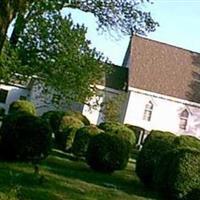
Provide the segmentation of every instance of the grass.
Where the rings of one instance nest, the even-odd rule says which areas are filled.
[[[0,162],[0,200],[73,200],[105,200],[109,199],[118,200],[159,200],[161,199],[158,194],[144,188],[137,177],[134,173],[134,162],[130,162],[125,170],[119,171],[112,174],[103,174],[92,170],[82,161],[75,161],[68,155],[58,151],[54,151],[46,160],[41,163],[40,170],[40,178],[33,173],[33,168],[31,164],[23,163],[10,163]]]

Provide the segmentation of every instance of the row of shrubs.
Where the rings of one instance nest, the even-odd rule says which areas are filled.
[[[51,111],[41,116],[49,123],[52,128],[55,135],[55,145],[59,148],[65,151],[72,152],[75,156],[80,157],[84,157],[90,167],[96,170],[106,172],[112,172],[115,170],[123,169],[127,164],[132,149],[135,145],[135,136],[132,130],[123,125],[119,123],[115,123],[111,122],[101,123],[98,127],[94,125],[89,125],[89,121],[82,114],[74,112],[67,113]]]
[[[179,199],[190,200],[197,199],[200,195],[200,140],[194,137],[190,136],[180,136],[178,137],[171,133],[167,132],[156,131],[152,131],[147,137],[141,151],[139,153],[138,158],[136,164],[136,172],[141,180],[146,186],[153,187],[162,192],[169,199]]]
[[[109,122],[103,123],[98,126],[90,125],[89,121],[85,116],[78,112],[72,112],[50,111],[44,114],[40,117],[36,116],[36,111],[34,106],[31,102],[19,100],[11,104],[8,115],[4,117],[0,133],[1,138],[0,145],[1,158],[8,160],[21,160],[26,161],[43,159],[48,156],[52,146],[52,135],[54,135],[54,145],[62,150],[71,152],[78,157],[84,157],[90,167],[96,170],[107,172],[111,172],[122,169],[126,166],[132,150],[135,145],[136,138],[133,131],[120,123],[113,123]]]

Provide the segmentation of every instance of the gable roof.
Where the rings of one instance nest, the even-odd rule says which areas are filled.
[[[133,36],[131,41],[129,63],[129,86],[153,92],[195,102],[200,102],[200,96],[197,96],[195,92],[196,90],[200,90],[200,54],[195,52],[194,52],[170,45],[141,37],[137,36]]]

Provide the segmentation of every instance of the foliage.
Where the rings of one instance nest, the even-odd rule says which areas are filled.
[[[83,127],[84,125],[80,120],[74,117],[68,116],[63,116],[63,117],[60,123],[59,130],[59,131],[55,133],[55,142],[60,149],[70,151],[73,143],[76,132],[79,128]]]
[[[59,151],[53,150],[50,156],[40,164],[40,168],[41,174],[45,176],[42,183],[33,172],[32,164],[26,163],[14,163],[0,162],[0,200],[56,200],[67,199],[73,200],[92,199],[105,200],[109,199],[128,200],[148,200],[152,199],[157,200],[161,199],[157,193],[153,191],[147,190],[141,185],[139,180],[134,173],[132,174],[133,163],[130,163],[125,170],[118,171],[112,174],[103,174],[89,169],[85,162],[81,161],[75,161],[71,160],[69,155]],[[84,191],[84,197],[82,196]]]
[[[154,175],[154,184],[157,189],[163,192],[164,191],[165,193],[167,189],[166,188],[167,186],[165,181],[162,180],[167,180],[168,177],[170,173],[169,168],[169,164],[170,166],[173,158],[172,153],[164,152],[164,153],[161,159],[157,165],[156,169],[156,173]],[[172,144],[175,151],[178,148],[190,148],[199,150],[200,148],[200,142],[197,138],[190,136],[186,135],[182,135],[180,136],[175,138]]]
[[[185,199],[193,190],[200,189],[200,153],[198,150],[190,148],[179,148],[175,150],[170,152],[169,151],[167,158],[171,158],[170,159],[168,167],[168,174],[166,177],[166,194],[172,199]],[[190,199],[190,196],[189,198],[186,199]]]
[[[65,112],[61,111],[49,111],[45,113],[42,116],[42,117],[50,126],[53,132],[55,133],[59,131],[59,128],[62,118],[65,114]]]
[[[105,93],[105,97],[103,103],[101,103],[101,111],[103,114],[103,120],[105,121],[120,122],[121,120],[121,113],[124,102],[126,99],[126,94],[123,93],[114,95],[115,96],[108,96],[110,95]]]
[[[88,148],[86,156],[86,159],[89,166],[93,169],[99,171],[110,173],[116,170],[124,169],[126,167],[129,157],[130,150],[128,145],[127,144],[126,140],[125,140],[120,137],[116,135],[112,135],[105,133],[101,133],[91,138]]]
[[[86,126],[82,128],[81,128],[77,131],[73,142],[72,149],[72,153],[77,156],[85,156],[87,151],[88,146],[91,138],[96,135],[101,133],[104,132],[95,126],[93,125],[89,125],[91,126]]]
[[[182,135],[180,136],[175,138],[174,143],[175,146],[180,148],[183,147],[188,147],[195,148],[199,150],[200,148],[200,140],[192,136],[186,135]]]
[[[156,172],[156,168],[160,160],[166,152],[172,149],[173,149],[174,145],[172,144],[174,140],[175,136],[171,133],[158,131],[151,131],[149,135],[148,135],[142,148],[140,152],[139,153],[136,164],[136,172],[142,182],[147,186],[152,186],[153,180],[153,178]]]
[[[34,104],[32,102],[25,100],[18,100],[14,102],[10,105],[8,113],[11,114],[16,114],[20,112],[23,113],[27,113],[32,115],[36,115],[36,110]]]
[[[189,192],[188,193],[185,198],[187,200],[197,200],[197,197],[200,197],[200,187],[198,188],[193,189]]]
[[[143,132],[146,130],[140,127],[129,124],[125,124],[125,126],[132,130],[134,132],[136,139],[136,145],[138,143],[139,137],[142,131]]]
[[[1,129],[1,150],[5,159],[9,159],[14,160],[12,159],[27,160],[38,160],[43,159],[49,155],[51,144],[51,132],[49,127],[47,123],[40,118],[26,113],[21,113],[19,114],[11,114],[5,117]]]
[[[82,10],[84,12],[89,12],[93,14],[98,20],[99,29],[106,30],[116,30],[126,34],[131,34],[135,33],[144,34],[147,32],[154,31],[156,26],[159,25],[152,18],[149,12],[145,12],[141,10],[140,4],[145,1],[128,0],[124,1],[114,0],[102,0],[98,1],[94,0],[90,1],[86,0],[74,1],[60,0],[56,1],[46,0],[37,1],[21,0],[16,0],[14,4],[11,0],[4,1],[0,6],[0,51],[1,51],[6,35],[9,25],[16,16],[15,25],[13,31],[11,35],[11,43],[16,44],[18,40],[20,33],[24,31],[24,26],[29,22],[36,16],[40,14],[43,14],[48,11],[59,11],[65,7]]]
[[[128,143],[127,145],[131,148],[136,145],[135,144],[136,140],[134,132],[128,128],[124,125],[120,123],[116,122],[104,122],[99,125],[99,126],[100,129],[104,130],[107,134],[116,135],[120,136],[121,137],[127,141]]]
[[[64,114],[67,116],[69,115],[70,116],[75,117],[84,123],[84,125],[90,125],[90,122],[85,115],[84,115],[80,112],[72,111],[68,111]]]
[[[105,131],[108,131],[115,127],[121,127],[122,125],[122,124],[118,122],[106,121],[107,122],[103,122],[98,125],[99,128]]]

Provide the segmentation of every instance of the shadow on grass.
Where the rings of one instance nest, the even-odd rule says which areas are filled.
[[[42,165],[46,166],[49,171],[54,173],[55,174],[73,179],[78,179],[85,182],[94,184],[100,186],[120,190],[129,194],[137,195],[137,196],[155,199],[161,199],[161,197],[155,192],[144,187],[142,183],[139,180],[134,172],[134,163],[129,163],[129,165],[126,169],[121,171],[117,171],[112,174],[107,174],[94,171],[88,167],[86,163],[81,161],[72,162],[68,159],[75,161],[73,160],[77,160],[72,155],[57,151],[55,151],[51,154],[55,156],[53,156],[46,160]]]
[[[40,180],[41,177],[36,176],[33,172],[33,167],[31,164],[23,163],[0,163],[0,200],[36,200],[61,200],[65,199],[86,200],[96,200],[113,199],[118,199],[121,194],[117,197],[116,193],[124,192],[132,196],[128,199],[139,199],[143,197],[147,199],[155,199],[160,200],[161,198],[155,193],[143,187],[134,172],[134,162],[129,163],[128,167],[124,170],[116,172],[112,174],[106,174],[94,171],[89,168],[85,162],[81,161],[73,161],[77,159],[73,155],[64,153],[59,151],[53,151],[51,156],[49,158],[42,162],[40,169],[41,173],[44,177],[43,181]],[[98,194],[98,192],[105,193],[107,194]],[[6,196],[10,193],[10,197]],[[1,199],[1,194],[4,197]],[[133,198],[135,194],[136,198]]]

